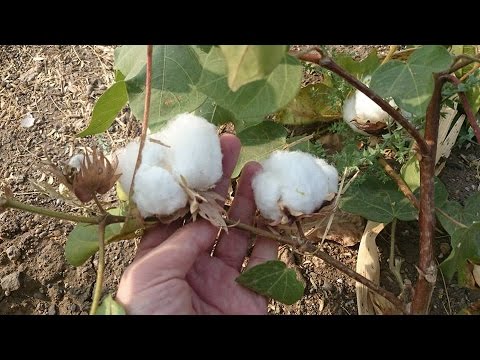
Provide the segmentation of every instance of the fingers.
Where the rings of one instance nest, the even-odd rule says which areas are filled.
[[[267,238],[261,237],[257,237],[257,238],[247,265],[246,270],[247,270],[266,261],[277,259],[278,253],[278,243],[274,240]]]
[[[252,224],[256,208],[251,182],[254,175],[261,169],[261,165],[255,162],[249,162],[244,168],[242,172],[232,206],[229,212],[229,218],[234,221],[239,220],[243,223],[248,224]],[[215,250],[215,256],[223,260],[228,265],[239,271],[246,255],[249,243],[249,233],[231,227],[228,234],[223,233]]]
[[[225,134],[220,137],[220,143],[223,156],[222,161],[223,171],[223,175],[214,190],[223,197],[227,195],[231,175],[235,167],[240,151],[241,144],[239,139],[235,136],[230,134]],[[182,220],[179,220],[167,225],[160,224],[149,230],[142,239],[138,247],[136,259],[138,259],[163,242],[182,226]]]

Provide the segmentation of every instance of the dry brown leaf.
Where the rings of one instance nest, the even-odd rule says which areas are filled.
[[[218,201],[223,201],[226,200],[214,191],[206,191],[204,192],[200,192],[200,194],[206,201],[200,201],[198,207],[198,214],[203,218],[209,221],[213,225],[222,229],[228,232],[228,228],[226,224],[223,216],[225,216],[226,212],[223,207],[219,205]]]
[[[478,287],[480,287],[480,265],[474,264],[473,263],[473,268],[472,272],[474,280]]]
[[[373,282],[379,285],[380,277],[380,269],[378,249],[377,249],[375,240],[377,236],[384,228],[385,224],[368,220],[359,247],[357,258],[356,272],[362,275]],[[369,294],[370,290],[364,285],[356,281],[357,308],[359,315],[375,315],[375,307]]]
[[[448,107],[444,107],[442,111],[445,115],[441,117],[441,120],[439,126],[439,131],[437,141],[438,146],[437,147],[436,159],[435,164],[436,164],[435,175],[438,176],[445,166],[446,160],[450,155],[452,149],[455,144],[462,126],[465,119],[465,115],[460,116],[455,123],[451,129],[450,128],[452,123],[454,119],[457,114],[457,111],[453,109]]]
[[[369,294],[370,300],[373,305],[375,313],[378,315],[402,315],[402,313],[398,308],[385,298],[384,297],[379,295],[372,292],[369,292]]]

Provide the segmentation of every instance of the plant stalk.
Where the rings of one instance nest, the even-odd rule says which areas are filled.
[[[98,256],[98,261],[97,274],[92,304],[90,311],[90,315],[95,315],[99,305],[103,287],[104,274],[105,266],[105,237],[106,217],[99,223],[98,230],[99,247]]]

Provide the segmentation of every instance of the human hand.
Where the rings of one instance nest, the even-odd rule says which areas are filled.
[[[202,219],[182,227],[178,221],[167,225],[159,225],[147,232],[140,243],[135,260],[125,271],[120,282],[116,298],[126,309],[128,314],[267,314],[267,299],[239,285],[235,280],[239,275],[247,253],[250,235],[246,232],[230,227],[228,234],[222,232],[213,255],[211,253],[219,229]],[[233,203],[228,215],[230,219],[252,225],[256,208],[251,185],[252,176],[262,168],[258,163],[250,162],[243,169]],[[231,175],[238,159],[241,144],[237,137],[227,134],[220,137],[223,156],[223,176],[214,190],[224,198],[227,193]],[[278,244],[270,239],[257,237],[247,268],[257,265],[262,262],[277,258]]]

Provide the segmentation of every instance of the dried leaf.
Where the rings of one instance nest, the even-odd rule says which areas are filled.
[[[480,288],[480,265],[473,264],[473,268],[472,273],[475,281],[478,287],[479,286]]]
[[[379,315],[402,315],[402,312],[394,305],[388,300],[382,296],[379,295],[372,292],[369,292],[370,299],[373,306],[376,314]]]
[[[380,267],[378,249],[377,249],[375,240],[377,235],[383,230],[385,224],[368,220],[361,240],[357,258],[356,272],[377,284],[379,284],[380,276]],[[357,303],[358,315],[375,315],[375,307],[370,296],[370,290],[362,284],[357,282],[356,286]]]
[[[223,217],[227,213],[221,205],[216,200],[224,202],[226,200],[214,191],[207,191],[205,192],[200,192],[201,195],[206,201],[199,202],[198,213],[201,217],[209,221],[211,224],[224,230],[228,233],[228,228]]]

